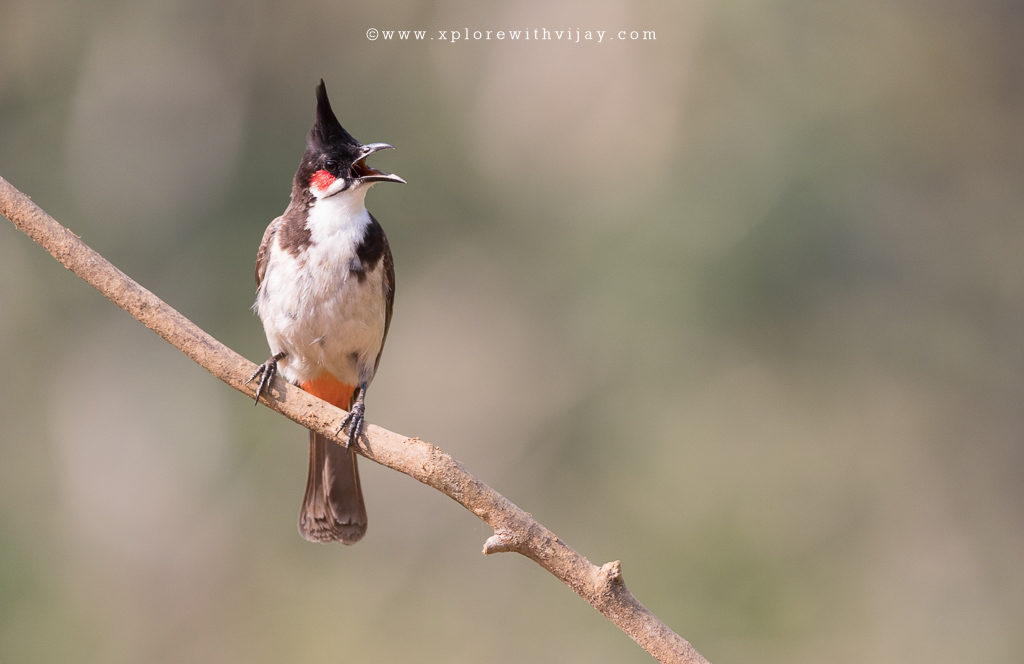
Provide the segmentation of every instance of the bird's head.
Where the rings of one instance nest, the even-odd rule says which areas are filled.
[[[378,151],[394,147],[388,143],[374,143],[362,144],[356,140],[341,126],[332,110],[322,78],[316,90],[317,103],[316,120],[307,140],[307,148],[296,174],[296,185],[308,189],[315,198],[322,199],[344,192],[368,186],[376,182],[389,182],[406,183],[401,177],[375,169],[366,163],[366,158]]]

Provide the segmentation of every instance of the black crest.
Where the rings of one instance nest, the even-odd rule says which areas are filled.
[[[361,145],[342,127],[332,109],[323,79],[321,79],[316,89],[317,106],[316,111],[316,121],[310,133],[309,139],[310,147],[322,150],[341,148],[345,146],[351,146],[353,153]]]

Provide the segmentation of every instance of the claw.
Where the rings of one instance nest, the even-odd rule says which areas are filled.
[[[335,433],[336,436],[342,432],[347,426],[349,430],[349,436],[345,444],[346,448],[350,447],[358,438],[362,433],[364,425],[365,404],[364,403],[366,388],[366,383],[361,383],[358,389],[356,397],[353,402],[347,415]]]
[[[277,362],[285,357],[286,352],[279,352],[257,367],[256,371],[247,379],[246,384],[248,384],[259,376],[260,379],[255,391],[254,405],[258,405],[260,396],[264,394],[271,383],[277,372]]]

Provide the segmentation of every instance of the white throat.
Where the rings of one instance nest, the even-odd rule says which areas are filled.
[[[349,189],[330,196],[316,199],[310,209],[307,224],[311,234],[311,239],[314,243],[328,240],[339,235],[350,236],[350,241],[355,242],[362,238],[364,230],[371,220],[365,206],[365,196],[369,186],[357,185]]]

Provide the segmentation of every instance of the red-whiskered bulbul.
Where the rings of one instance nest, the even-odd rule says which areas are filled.
[[[340,446],[311,431],[308,479],[299,519],[299,533],[309,541],[355,543],[366,533],[367,517],[359,480],[356,454],[349,447],[362,432],[366,391],[375,374],[392,317],[395,282],[393,260],[384,230],[364,205],[365,194],[375,182],[405,182],[401,177],[369,167],[364,159],[375,152],[394,147],[385,143],[360,144],[342,127],[331,108],[322,78],[316,90],[316,119],[292,185],[290,201],[284,213],[270,223],[263,236],[256,262],[257,299],[254,307],[262,321],[272,355],[248,380],[258,379],[256,402],[277,373],[306,391],[350,412],[338,431],[348,428],[348,445]]]

